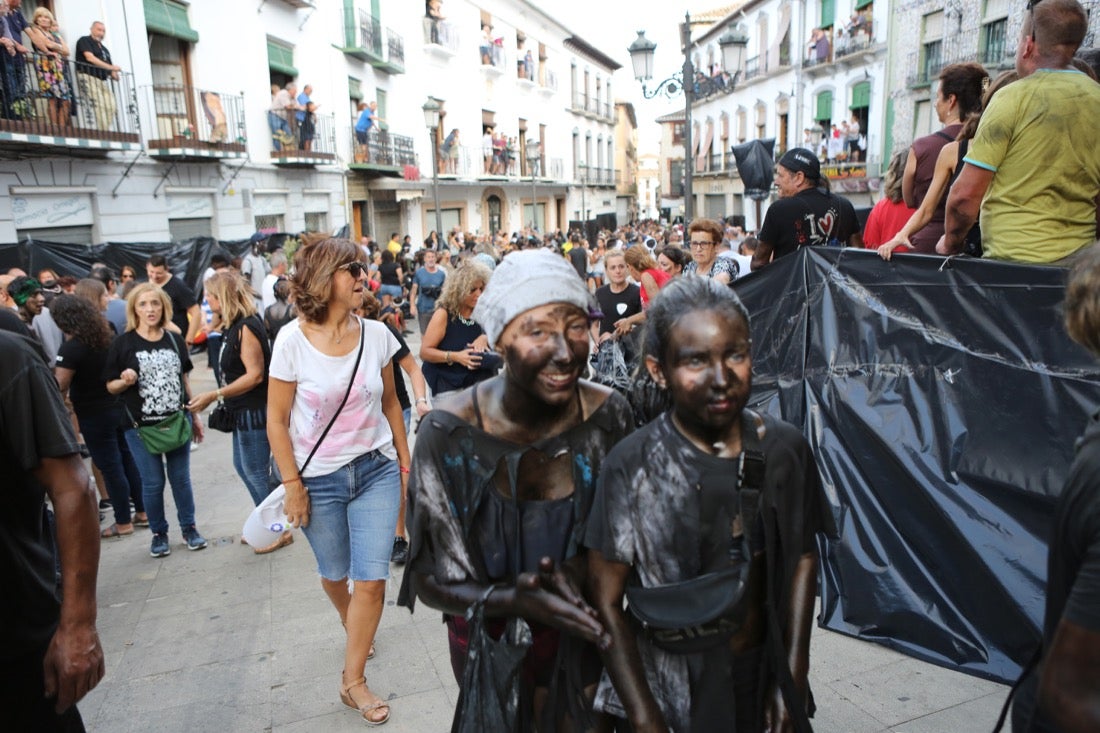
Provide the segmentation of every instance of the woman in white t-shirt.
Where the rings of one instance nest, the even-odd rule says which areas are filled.
[[[301,526],[316,557],[323,587],[348,632],[340,694],[343,704],[357,710],[367,723],[379,726],[389,718],[389,706],[367,687],[363,672],[380,619],[400,498],[408,476],[410,456],[390,362],[400,346],[382,323],[362,321],[351,312],[362,300],[367,268],[361,249],[349,240],[329,239],[303,246],[296,255],[291,286],[299,318],[280,329],[273,351],[268,392],[268,438],[286,488],[285,512],[292,526]],[[317,446],[304,471],[298,471]],[[348,592],[348,577],[353,581],[353,591]],[[331,420],[332,429],[320,440]]]

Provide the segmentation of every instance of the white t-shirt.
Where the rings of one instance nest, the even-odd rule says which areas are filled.
[[[274,293],[274,286],[279,277],[273,274],[268,274],[264,279],[261,288],[262,306],[261,317],[264,310],[276,303],[276,297]]]
[[[323,476],[333,472],[366,453],[376,449],[389,458],[396,459],[391,430],[382,409],[383,372],[400,347],[385,325],[376,321],[361,321],[365,340],[361,363],[346,404],[303,475],[307,477]],[[290,431],[297,466],[304,463],[339,405],[350,381],[359,346],[342,357],[324,355],[312,345],[301,331],[299,319],[281,327],[274,345],[269,376],[284,381],[297,383],[291,414]]]
[[[747,275],[751,272],[751,256],[742,254],[735,252],[731,252],[730,256],[738,262],[739,270],[738,279]]]

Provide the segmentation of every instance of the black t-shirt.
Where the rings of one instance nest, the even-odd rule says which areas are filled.
[[[77,415],[89,415],[97,411],[111,410],[117,407],[117,398],[107,391],[103,373],[106,364],[107,350],[93,350],[77,338],[69,338],[61,345],[54,365],[74,371],[69,391],[70,400]]]
[[[76,54],[75,59],[78,63],[77,69],[78,73],[85,73],[100,79],[108,79],[109,71],[93,65],[87,61],[85,54],[89,52],[101,61],[107,64],[111,64],[111,57],[107,48],[90,36],[85,36],[78,39],[76,46]]]
[[[384,262],[379,265],[379,270],[381,278],[381,284],[386,285],[401,286],[401,281],[397,273],[400,266],[396,263],[390,263]]]
[[[604,285],[596,290],[595,295],[603,316],[600,327],[600,334],[613,332],[615,322],[621,319],[630,317],[642,311],[639,285],[628,283],[626,288],[620,293],[612,292],[610,284]]]
[[[403,411],[412,407],[399,362],[411,353],[407,343],[404,339],[402,334],[389,323],[385,323],[386,326],[396,339],[400,346],[399,350],[395,353],[392,359],[392,364],[396,393]]]
[[[180,409],[187,400],[183,390],[181,375],[191,371],[192,363],[182,337],[165,330],[157,342],[148,341],[135,331],[129,331],[115,339],[109,350],[103,376],[105,382],[120,378],[121,372],[128,368],[133,369],[138,373],[138,382],[120,394],[122,401],[131,416],[144,425],[152,425],[167,418]]]
[[[172,322],[179,328],[181,333],[186,335],[189,329],[188,310],[197,303],[193,292],[184,282],[175,276],[171,276],[165,284],[160,286],[169,297],[172,305]]]
[[[588,260],[588,251],[581,246],[577,245],[570,249],[568,256],[572,265],[582,279],[587,278]]]
[[[0,514],[0,585],[4,590],[4,601],[0,603],[0,625],[5,631],[5,642],[0,652],[0,659],[8,660],[34,652],[40,653],[52,635],[59,613],[53,545],[45,514],[45,489],[31,473],[48,457],[56,458],[79,453],[79,445],[73,432],[52,371],[26,338],[0,331],[0,424],[0,461],[5,473],[3,484],[4,509]]]
[[[794,196],[777,200],[769,207],[758,239],[773,246],[773,257],[777,258],[791,253],[801,246],[847,246],[851,236],[860,229],[852,203],[843,198],[815,188],[802,191]]]
[[[1051,648],[1058,625],[1064,619],[1093,633],[1100,633],[1100,412],[1092,417],[1077,447],[1077,453],[1062,493],[1055,507],[1053,529],[1049,545],[1047,590],[1043,629],[1043,644],[1044,661]],[[1027,721],[1036,702],[1038,674],[1034,671],[1021,687],[1014,704],[1013,721]],[[1056,730],[1038,714],[1031,730],[1040,733]],[[1023,730],[1014,724],[1014,730]]]

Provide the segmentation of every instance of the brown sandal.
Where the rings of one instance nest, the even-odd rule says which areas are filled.
[[[267,554],[275,551],[294,542],[294,537],[291,530],[286,530],[276,542],[268,546],[260,548],[254,548],[254,553],[258,555]],[[246,542],[242,536],[242,543]]]
[[[340,697],[343,704],[358,711],[365,722],[371,726],[379,726],[385,724],[390,716],[389,706],[386,702],[374,695],[366,685],[365,677],[360,677],[352,682],[342,686],[340,692]],[[378,702],[357,704],[351,695],[351,690],[359,685],[363,685],[367,692],[377,699]],[[373,719],[367,716],[380,708],[385,708],[385,715],[380,719]]]
[[[134,535],[134,530],[132,525],[128,531],[120,529],[117,523],[109,526],[101,531],[100,535],[102,539],[120,538],[126,536]]]

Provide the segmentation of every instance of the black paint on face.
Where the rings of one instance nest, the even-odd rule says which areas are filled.
[[[660,368],[673,402],[673,411],[680,425],[695,437],[708,443],[738,420],[750,394],[751,386],[751,351],[747,324],[741,315],[710,310],[685,312],[672,329]]]
[[[500,343],[507,369],[506,377],[512,385],[547,405],[562,406],[574,397],[578,381],[584,372],[589,354],[589,324],[586,314],[577,306],[558,303],[553,303],[532,309],[520,315],[507,326],[501,336]]]

